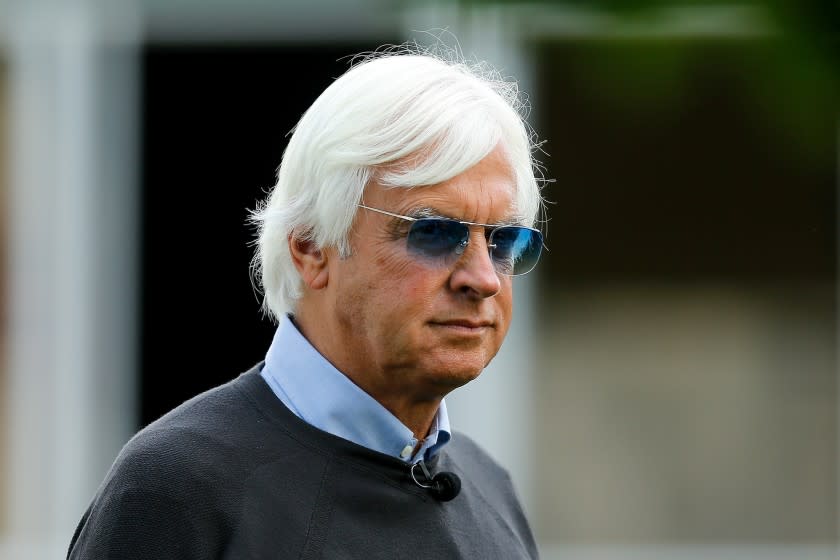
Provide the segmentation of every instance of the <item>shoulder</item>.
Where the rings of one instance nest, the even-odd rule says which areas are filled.
[[[439,470],[451,470],[457,473],[461,479],[462,489],[465,499],[483,512],[493,512],[493,516],[503,521],[503,525],[513,531],[531,557],[537,558],[536,543],[509,473],[478,444],[465,434],[456,432],[442,454]]]
[[[81,521],[71,544],[70,558],[193,558],[212,557],[234,521],[237,497],[241,491],[242,478],[254,468],[254,453],[244,453],[259,437],[260,426],[254,410],[240,386],[250,372],[231,382],[194,397],[138,432],[121,450]]]
[[[508,470],[499,464],[489,453],[470,437],[462,433],[454,432],[451,440],[442,453],[438,466],[438,470],[449,470],[458,474],[461,479],[464,490],[472,492],[483,501],[497,509],[516,510],[520,508],[518,497]]]
[[[250,402],[241,386],[261,381],[255,368],[234,380],[205,392],[185,402],[141,430],[125,445],[117,457],[108,477],[120,479],[124,485],[140,479],[146,487],[159,483],[168,485],[187,476],[195,483],[214,475],[222,476],[236,466],[242,466],[243,456],[241,450],[248,447],[257,448],[254,443],[260,439],[263,423],[257,410]]]
[[[497,462],[492,456],[470,437],[463,433],[455,431],[452,435],[452,439],[446,448],[444,461],[453,463],[453,466],[489,479],[510,482],[509,472]]]

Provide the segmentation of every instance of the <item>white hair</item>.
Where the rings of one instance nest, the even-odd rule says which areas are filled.
[[[301,293],[301,279],[293,263],[288,246],[290,236],[306,237],[320,247],[336,247],[343,257],[351,254],[347,236],[366,186],[372,181],[387,187],[413,187],[436,184],[448,180],[477,164],[499,145],[503,148],[516,181],[515,213],[523,225],[534,226],[543,203],[535,174],[541,169],[532,157],[536,147],[534,136],[520,112],[526,110],[516,83],[503,80],[485,65],[453,61],[412,48],[404,47],[367,56],[335,81],[315,101],[298,122],[283,156],[276,183],[266,201],[258,205],[251,218],[258,228],[257,248],[252,267],[264,294],[263,309],[276,318],[293,311]]]

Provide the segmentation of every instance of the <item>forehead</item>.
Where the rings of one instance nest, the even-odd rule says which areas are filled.
[[[461,220],[479,223],[497,223],[514,221],[516,213],[515,202],[517,188],[514,174],[501,149],[497,148],[477,164],[464,172],[448,180],[433,185],[411,188],[383,188],[375,185],[365,191],[365,199],[368,204],[381,204],[390,211],[410,215],[425,210],[443,216]]]

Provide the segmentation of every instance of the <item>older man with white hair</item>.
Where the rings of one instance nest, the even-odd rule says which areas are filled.
[[[516,85],[481,69],[403,48],[366,57],[328,87],[301,118],[284,154],[275,188],[252,216],[260,231],[254,267],[264,292],[264,307],[279,323],[264,362],[230,382],[191,399],[139,432],[123,449],[80,522],[67,558],[171,559],[244,558],[536,558],[536,545],[507,473],[465,435],[451,432],[444,396],[477,377],[502,346],[512,315],[512,277],[534,269],[544,241],[535,224],[542,202],[532,157],[534,140],[522,118]]]

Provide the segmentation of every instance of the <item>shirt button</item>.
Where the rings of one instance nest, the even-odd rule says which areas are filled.
[[[409,444],[404,447],[400,453],[400,457],[404,459],[408,458],[411,454],[413,451],[414,447],[410,444]]]

